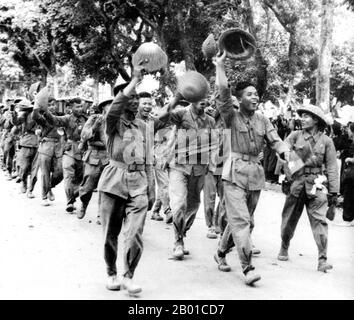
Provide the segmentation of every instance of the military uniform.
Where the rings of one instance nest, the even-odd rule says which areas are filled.
[[[157,132],[155,136],[154,151],[154,168],[155,178],[157,186],[157,192],[156,201],[154,205],[153,212],[159,212],[162,206],[165,215],[170,215],[171,210],[170,206],[169,187],[169,180],[168,171],[166,167],[166,159],[170,150],[169,144],[175,135],[175,131],[173,126],[170,125]],[[171,221],[166,220],[167,223]],[[169,219],[169,217],[166,218]]]
[[[3,138],[3,165],[5,166],[8,173],[9,179],[11,179],[12,172],[13,168],[13,162],[15,154],[16,148],[16,128],[11,121],[13,114],[16,111],[11,111],[7,110],[3,115],[3,125],[4,129]]]
[[[186,235],[186,232],[190,229],[193,223],[200,204],[200,194],[203,188],[205,176],[207,170],[209,159],[211,129],[214,128],[215,122],[213,118],[206,114],[198,115],[193,111],[192,106],[190,106],[172,111],[169,119],[170,123],[176,125],[175,153],[173,158],[169,165],[169,186],[170,204],[173,216],[173,222],[175,238],[175,249],[184,248],[184,243],[183,239]],[[205,141],[201,141],[202,136],[209,140]],[[190,135],[187,139],[186,133]]]
[[[318,132],[313,136],[305,130],[301,131],[294,131],[286,138],[286,142],[304,162],[304,167],[294,173],[291,177],[291,186],[285,202],[282,214],[281,234],[282,242],[282,251],[287,252],[289,245],[294,233],[296,226],[305,206],[306,207],[315,241],[318,249],[318,255],[319,261],[327,261],[327,256],[328,226],[326,221],[327,203],[327,195],[324,189],[314,188],[316,178],[325,172],[328,177],[328,192],[335,194],[339,192],[339,182],[336,152],[332,139],[327,136],[322,132]]]
[[[63,174],[62,161],[63,151],[61,137],[58,133],[55,125],[48,122],[43,114],[41,114],[39,109],[34,109],[32,118],[36,121],[37,124],[41,126],[41,137],[38,150],[39,158],[39,166],[41,170],[42,188],[42,200],[46,200],[48,197],[48,193],[63,180]]]
[[[123,222],[125,226],[124,256],[124,277],[132,278],[143,251],[143,241],[142,236],[148,205],[153,203],[155,192],[153,186],[152,163],[152,154],[147,153],[152,151],[153,137],[153,132],[147,132],[147,126],[141,119],[136,119],[134,115],[124,110],[130,99],[121,92],[115,98],[106,116],[106,145],[110,160],[109,164],[104,168],[98,184],[99,196],[99,211],[103,226],[104,234],[104,255],[108,276],[114,276],[118,273],[116,267],[118,238]]]
[[[213,133],[218,142],[218,148],[213,149],[211,153],[210,161],[208,169],[208,172],[205,177],[204,187],[203,191],[204,195],[204,211],[206,224],[208,228],[217,228],[220,232],[222,234],[226,226],[226,218],[225,203],[223,193],[222,172],[223,162],[225,155],[223,151],[223,129],[224,127],[223,122],[218,111],[216,111],[214,116],[215,122],[215,129]],[[219,198],[219,202],[215,210],[215,208],[216,194]],[[208,232],[208,236],[210,236]]]
[[[62,160],[65,193],[67,198],[67,210],[72,211],[71,207],[79,195],[79,185],[82,181],[83,173],[82,153],[78,148],[80,140],[81,131],[87,119],[85,115],[81,115],[77,117],[73,114],[61,116],[55,116],[49,112],[45,112],[44,116],[49,123],[57,127],[65,127],[67,141],[64,146],[64,152]]]
[[[87,149],[83,155],[84,169],[83,179],[80,185],[79,194],[82,206],[86,209],[92,196],[94,189],[96,189],[99,179],[104,168],[109,162],[109,158],[106,149],[105,142],[104,129],[103,116],[95,114],[90,116],[90,117],[85,124],[81,133],[81,142],[83,145],[87,145]]]
[[[12,120],[13,124],[19,127],[19,139],[18,146],[19,150],[17,156],[17,164],[19,167],[19,175],[22,182],[23,193],[26,191],[28,186],[28,192],[32,192],[34,188],[35,184],[37,180],[37,168],[36,164],[38,147],[38,137],[35,133],[36,123],[33,119],[33,112],[26,111],[22,111],[21,116],[14,116]],[[28,176],[30,176],[30,184],[31,185],[27,186],[28,182],[27,181]]]
[[[253,269],[251,264],[252,250],[251,233],[254,227],[254,213],[260,196],[261,190],[265,184],[265,176],[264,171],[258,156],[263,151],[264,143],[264,139],[267,139],[272,148],[280,154],[289,150],[286,144],[282,142],[271,122],[263,115],[256,113],[249,117],[234,108],[229,87],[220,90],[220,102],[217,106],[226,128],[230,130],[225,142],[230,152],[224,164],[222,178],[224,181],[224,192],[226,211],[228,222],[228,226],[225,231],[219,245],[219,252],[226,253],[230,248],[227,246],[234,241],[236,245],[244,274]],[[229,238],[232,234],[233,241]]]

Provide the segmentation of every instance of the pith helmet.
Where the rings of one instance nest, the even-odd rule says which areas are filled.
[[[238,28],[230,29],[222,33],[219,39],[219,47],[220,51],[226,50],[228,58],[239,60],[245,60],[251,57],[255,53],[256,47],[256,42],[254,37],[249,33],[243,30]]]
[[[147,61],[144,65],[144,69],[148,72],[152,72],[157,71],[166,67],[168,60],[166,53],[156,44],[152,42],[146,42],[141,44],[135,53],[132,58],[132,63],[134,67],[138,65],[141,61]]]
[[[329,124],[328,123],[328,122],[325,115],[323,111],[320,107],[313,105],[307,105],[307,106],[297,109],[297,112],[301,117],[302,113],[307,113],[312,115],[316,117],[325,125]]]
[[[210,87],[208,82],[204,76],[196,71],[187,71],[185,74],[178,78],[177,90],[184,98],[186,100],[191,103],[200,101],[206,98],[210,90]]]

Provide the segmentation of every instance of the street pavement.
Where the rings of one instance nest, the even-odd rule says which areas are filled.
[[[335,268],[326,274],[317,271],[317,250],[312,234],[306,212],[302,215],[290,248],[290,260],[282,263],[276,259],[280,244],[280,234],[281,212],[285,196],[273,188],[263,191],[255,215],[256,224],[253,235],[253,242],[261,251],[261,255],[252,259],[257,271],[263,277],[253,288],[244,285],[235,249],[226,257],[233,270],[228,273],[221,273],[213,259],[218,241],[206,238],[206,228],[202,206],[198,212],[195,222],[187,236],[185,243],[191,254],[182,261],[171,260],[174,239],[172,226],[164,223],[151,220],[149,212],[146,220],[144,232],[144,252],[135,274],[135,281],[141,285],[144,291],[137,297],[130,297],[126,291],[111,292],[105,289],[106,280],[102,241],[102,227],[96,224],[98,194],[95,193],[85,218],[81,220],[65,212],[65,196],[62,182],[54,191],[56,199],[49,207],[41,207],[40,202],[40,182],[35,189],[36,199],[29,199],[24,195],[19,193],[19,185],[12,181],[5,181],[4,174],[0,173],[1,220],[0,227],[0,299],[110,299],[114,300],[137,299],[169,300],[192,299],[213,300],[226,299],[354,299],[354,227],[340,227],[331,223],[329,227],[329,261]],[[119,238],[119,247],[118,270],[122,271],[122,245],[124,237]],[[341,221],[341,216],[337,215],[335,221]]]

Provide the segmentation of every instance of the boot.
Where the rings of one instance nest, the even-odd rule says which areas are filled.
[[[25,186],[22,184],[20,188],[20,193],[26,193],[26,189],[27,190],[26,186]]]
[[[173,251],[173,254],[172,255],[174,259],[179,260],[183,260],[184,256],[183,245],[179,244],[177,245],[176,245]]]
[[[208,230],[207,234],[207,238],[212,239],[217,239],[217,235],[215,231],[215,228],[214,227],[210,227]]]
[[[214,255],[214,259],[218,265],[218,269],[223,272],[227,272],[231,271],[231,267],[227,264],[225,255],[224,254],[220,255],[219,251]]]
[[[71,214],[72,214],[73,211],[76,210],[76,209],[73,204],[68,204],[66,208],[66,212],[67,212]]]
[[[129,292],[128,293],[133,295],[136,294],[140,293],[142,290],[141,286],[133,282],[133,279],[127,277],[123,277],[123,279],[121,285],[121,289],[125,289]]]
[[[52,191],[50,190],[47,195],[47,196],[50,201],[54,201],[55,199],[55,197]]]
[[[318,271],[326,273],[328,269],[329,270],[333,269],[333,266],[331,264],[327,263],[326,259],[319,259],[318,265],[318,269],[317,269]]]
[[[160,199],[157,199],[154,204],[153,207],[153,212],[158,212],[159,214],[162,204],[162,203]]]
[[[159,221],[163,221],[163,219],[160,215],[159,212],[156,211],[155,213],[155,211],[152,213],[151,220]]]
[[[109,290],[120,290],[121,288],[121,279],[117,279],[119,278],[115,275],[111,275],[113,276],[108,276],[106,284],[106,288]]]
[[[48,200],[49,199],[42,199],[41,205],[44,206],[49,206],[50,204]]]
[[[86,213],[87,205],[87,204],[82,203],[79,211],[77,214],[77,218],[79,219],[83,219]]]
[[[28,191],[27,193],[27,197],[30,199],[36,198],[35,197],[32,192],[33,191]]]
[[[253,284],[261,279],[261,277],[260,275],[255,273],[254,268],[253,266],[248,266],[244,269],[243,274],[244,272],[245,281],[246,285],[250,285],[249,286],[253,285]]]
[[[184,244],[183,246],[183,254],[185,255],[189,255],[190,253],[190,251],[184,247]]]
[[[289,260],[288,251],[288,250],[282,243],[280,251],[278,255],[278,260],[283,261],[287,261]]]

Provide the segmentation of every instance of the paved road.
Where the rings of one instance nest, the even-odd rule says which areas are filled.
[[[300,221],[290,250],[291,260],[287,262],[278,262],[276,256],[279,248],[280,216],[284,198],[282,194],[271,190],[263,191],[255,216],[256,222],[253,238],[255,244],[262,252],[261,256],[254,259],[254,265],[263,278],[255,288],[245,286],[240,275],[240,269],[235,250],[229,254],[228,260],[233,269],[230,273],[219,272],[213,258],[218,240],[207,239],[203,211],[199,210],[196,221],[186,239],[186,246],[192,254],[182,262],[169,259],[173,246],[173,231],[170,225],[147,218],[144,233],[145,249],[134,279],[144,288],[139,298],[130,298],[126,291],[110,292],[105,289],[105,267],[102,256],[102,240],[101,227],[95,224],[95,217],[97,213],[97,194],[94,195],[92,203],[84,220],[78,220],[75,215],[65,214],[65,198],[62,183],[55,189],[56,200],[51,207],[40,207],[40,185],[36,186],[34,199],[28,199],[23,195],[18,193],[19,185],[5,180],[0,172],[1,215],[0,232],[0,299],[175,299],[310,299],[354,299],[354,228],[346,228],[330,225],[329,236],[329,261],[334,264],[334,269],[329,274],[317,273],[317,251],[305,212]]]

